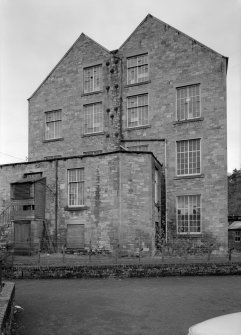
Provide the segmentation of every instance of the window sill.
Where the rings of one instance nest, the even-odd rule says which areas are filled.
[[[133,87],[134,86],[138,86],[151,83],[151,80],[146,80],[148,81],[138,82],[140,83],[129,84],[125,85],[124,88]]]
[[[177,121],[173,122],[173,125],[177,125],[185,123],[195,122],[199,122],[204,120],[204,117],[198,117],[200,118],[189,119]]]
[[[85,137],[96,136],[103,135],[106,133],[104,132],[98,132],[96,133],[92,133],[84,134],[80,137]]]
[[[193,175],[179,176],[174,177],[174,180],[185,179],[201,178],[204,178],[204,174],[199,174],[197,175]]]
[[[79,206],[73,207],[65,206],[64,209],[66,211],[83,211],[88,209],[88,207],[84,205],[83,206]]]
[[[97,91],[82,93],[81,96],[87,96],[96,94],[101,93],[103,93],[103,90],[99,90]]]
[[[151,128],[151,125],[144,125],[142,126],[130,127],[123,130],[124,131],[139,130],[140,129]]]
[[[49,139],[44,139],[43,142],[44,143],[52,142],[61,141],[65,139],[62,137],[61,138]]]

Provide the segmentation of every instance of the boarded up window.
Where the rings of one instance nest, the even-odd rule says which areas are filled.
[[[67,227],[67,248],[77,249],[81,249],[85,247],[84,230],[85,226],[82,224],[68,224]]]
[[[31,183],[20,183],[18,184],[12,184],[12,199],[16,200],[20,200],[33,198],[34,194],[33,193],[34,189],[34,185]]]

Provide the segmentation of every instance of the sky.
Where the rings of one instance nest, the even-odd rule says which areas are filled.
[[[229,58],[227,81],[228,157],[228,172],[241,168],[241,0],[124,0],[120,1],[110,0],[0,0],[0,164],[26,161],[28,154],[28,99],[66,52],[73,44],[82,32],[110,50],[118,49],[143,19],[149,13],[225,56]]]

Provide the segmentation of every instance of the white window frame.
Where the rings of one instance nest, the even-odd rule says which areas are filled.
[[[103,132],[103,109],[102,102],[97,102],[95,103],[87,104],[83,106],[84,112],[84,134],[93,134]],[[94,129],[97,128],[98,123],[99,124],[98,129]],[[99,106],[101,108],[98,110]],[[90,128],[90,124],[91,122],[91,126]]]
[[[235,231],[235,241],[236,243],[240,243],[241,241],[241,232],[239,231]]]
[[[83,92],[86,93],[90,93],[94,92],[101,91],[103,84],[103,73],[102,64],[99,64],[97,65],[86,67],[83,69]],[[94,71],[98,69],[98,73]],[[88,73],[90,70],[91,74]],[[99,84],[96,83],[99,82]],[[88,77],[89,75],[89,79]]]
[[[130,85],[134,85],[140,83],[145,82],[149,80],[149,60],[148,53],[145,53],[141,54],[133,56],[127,58],[127,84]],[[136,80],[135,80],[131,82],[130,73],[130,72],[132,68],[135,72],[136,70]],[[144,67],[147,66],[147,76],[143,76],[142,78],[142,73],[139,73],[142,67]],[[142,57],[144,56],[144,57],[146,56],[147,61],[140,65],[138,65],[138,59]],[[131,60],[132,59],[136,59],[136,65],[129,65],[129,63]]]
[[[145,126],[149,125],[149,94],[147,93],[143,93],[141,94],[130,96],[127,97],[127,128],[133,128]],[[137,119],[138,125],[129,125],[129,114],[133,108],[137,110]],[[147,107],[147,119],[146,123],[140,123],[140,112],[142,107]],[[138,100],[141,96],[145,96],[143,95],[147,96],[147,104],[142,105],[138,105]],[[137,106],[135,107],[129,107],[129,102],[131,98],[136,98],[137,100]]]
[[[45,112],[44,139],[45,140],[53,140],[57,139],[62,138],[62,110],[60,109],[58,110],[49,111]],[[51,117],[51,113],[53,118],[52,120],[48,120],[49,116]]]
[[[201,87],[200,83],[195,83],[197,84],[193,84],[177,87],[176,88],[176,120],[178,121],[182,121],[196,119],[201,117]],[[197,98],[195,97],[199,97],[199,112],[197,116],[193,116],[193,114],[191,114],[191,104],[194,98]],[[185,103],[186,105],[187,103],[187,112],[184,111],[184,117],[181,117],[181,110],[178,116],[178,106],[181,105],[181,100],[186,100]],[[183,98],[178,98],[178,90],[182,91],[180,90],[185,89],[187,90],[187,96]],[[198,87],[199,93],[198,95],[190,95],[190,91],[192,86]]]
[[[193,235],[202,234],[202,199],[201,194],[188,194],[183,195],[180,195],[176,196],[176,224],[177,234],[180,235]],[[190,215],[191,215],[189,211],[190,209],[190,198],[193,197],[199,197],[200,207],[197,208],[199,209],[200,221],[199,226],[198,226],[197,222],[195,227],[200,227],[200,231],[190,231]],[[179,222],[179,218],[178,215],[179,215],[178,211],[185,208],[182,208],[178,207],[178,198],[182,198],[180,197],[186,197],[188,200],[188,205],[186,208],[188,209],[188,213],[187,224],[188,230],[183,232],[179,230],[179,226],[180,226]],[[197,199],[196,202],[197,204]]]
[[[176,141],[176,175],[179,176],[191,176],[200,175],[201,173],[202,159],[202,152],[201,147],[202,149],[202,143],[201,138],[193,138],[191,139]],[[188,173],[178,173],[179,167],[181,164],[181,162],[178,162],[178,143],[180,143],[181,142],[187,142],[188,144],[188,149],[186,153],[187,155]],[[193,152],[189,150],[191,140],[192,141],[199,141],[199,150],[195,153],[199,152],[199,160],[200,162],[196,169],[199,167],[199,172],[190,173],[191,168],[190,167],[191,159],[193,158],[190,153]],[[197,160],[198,156],[196,156],[196,162],[197,164]],[[185,156],[185,151],[183,153]],[[185,166],[184,167],[185,169]]]
[[[68,195],[68,207],[79,207],[84,206],[84,182],[85,184],[84,177],[84,168],[76,168],[72,169],[68,169],[67,171],[67,175]],[[71,188],[73,193],[74,191],[75,193],[76,194],[72,193],[74,197],[76,195],[76,199],[74,199],[74,203],[72,203],[71,198]],[[75,178],[73,178],[73,175],[70,179],[70,173],[73,172],[74,170],[76,174]],[[81,198],[80,195],[80,191],[81,193]],[[74,186],[73,188],[72,190],[72,186]]]

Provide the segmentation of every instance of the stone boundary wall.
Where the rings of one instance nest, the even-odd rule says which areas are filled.
[[[60,279],[79,278],[83,279],[96,278],[144,278],[153,277],[176,276],[194,276],[217,275],[241,275],[241,262],[211,263],[171,264],[160,264],[156,265],[152,264],[124,265],[106,265],[84,266],[42,266],[36,267],[26,266],[9,268],[5,268],[3,271],[4,278],[19,279]]]
[[[4,281],[2,290],[0,294],[0,319],[1,331],[1,335],[11,335],[12,321],[13,321],[14,313],[15,292],[15,284],[11,282],[5,282]]]

